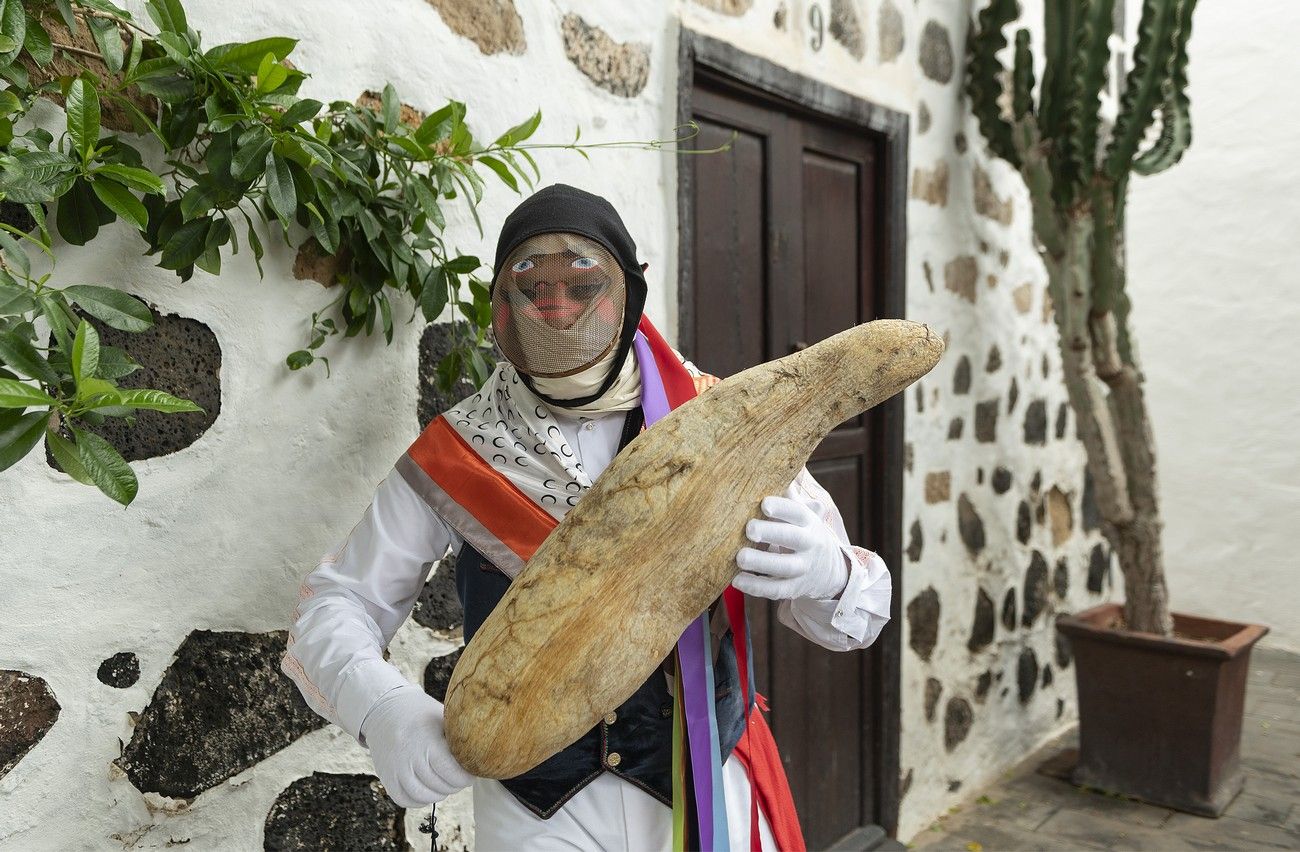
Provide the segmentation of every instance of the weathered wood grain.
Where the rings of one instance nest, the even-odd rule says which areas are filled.
[[[531,768],[573,742],[637,689],[671,650],[685,628],[728,586],[736,573],[735,552],[748,543],[742,531],[764,496],[784,491],[817,446],[834,427],[900,392],[938,363],[944,344],[927,326],[900,320],[879,320],[854,327],[795,354],[742,371],[675,410],[628,445],[540,547],[469,644],[455,668],[446,696],[445,731],[452,751],[465,768],[479,777],[509,778]]]

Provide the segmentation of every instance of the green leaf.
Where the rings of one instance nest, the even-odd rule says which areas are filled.
[[[125,52],[121,34],[117,25],[113,22],[99,17],[88,17],[87,23],[93,38],[103,57],[110,73],[117,74],[122,70],[125,60]]]
[[[106,176],[134,190],[150,194],[164,194],[164,185],[161,179],[146,169],[123,165],[114,163],[101,166],[93,171],[94,176]]]
[[[0,31],[6,39],[7,46],[0,46],[0,66],[8,65],[14,59],[21,48],[25,40],[27,21],[27,15],[24,9],[24,3],[11,1],[7,3],[0,3]]]
[[[288,70],[278,63],[273,54],[268,52],[263,57],[258,67],[256,91],[263,94],[275,91],[288,78]]]
[[[149,16],[159,28],[165,32],[183,34],[187,32],[188,27],[184,10],[180,0],[147,0],[146,9]]]
[[[33,411],[25,414],[9,425],[0,429],[0,471],[6,470],[26,455],[39,441],[45,429],[49,411]]]
[[[114,500],[128,506],[137,494],[138,484],[135,474],[117,450],[103,438],[93,432],[72,428],[78,449],[78,456],[86,472],[101,491]]]
[[[22,316],[36,309],[36,302],[28,289],[19,285],[0,282],[0,317],[9,316]]]
[[[269,37],[245,43],[229,43],[216,46],[205,52],[205,57],[220,70],[237,71],[250,75],[256,74],[264,57],[269,53],[276,60],[283,60],[296,48],[297,39],[285,37]]]
[[[494,141],[493,146],[512,146],[532,136],[540,124],[542,115],[540,109],[529,118],[508,130]]]
[[[268,195],[272,207],[286,227],[288,222],[295,214],[297,207],[297,194],[288,162],[271,151],[266,158],[266,175]]]
[[[30,341],[10,331],[0,332],[0,360],[20,373],[52,387],[59,387],[60,377]]]
[[[314,118],[324,106],[321,102],[313,99],[304,99],[297,102],[283,113],[278,122],[280,127],[285,128],[292,127]]]
[[[392,133],[396,130],[400,113],[400,103],[394,87],[390,83],[385,85],[381,98],[382,108],[382,117],[384,129],[387,133]]]
[[[217,202],[219,191],[211,185],[205,182],[196,184],[186,191],[181,200],[180,207],[183,221],[189,221],[200,215],[204,215],[213,209]]]
[[[40,305],[44,316],[49,324],[61,348],[66,352],[71,350],[72,344],[72,339],[69,327],[70,320],[62,296],[56,291],[46,290],[39,293],[35,297]],[[70,321],[75,324],[78,320],[74,319]]]
[[[192,264],[202,255],[206,247],[207,234],[213,219],[204,217],[187,222],[180,226],[167,242],[160,257],[160,265],[165,269],[180,270]]]
[[[21,245],[7,232],[0,230],[0,248],[8,262],[18,269],[25,278],[30,276],[31,270],[29,257]]]
[[[153,325],[153,316],[148,306],[135,297],[119,289],[97,285],[77,284],[63,288],[62,293],[88,313],[113,328],[128,332],[143,332]]]
[[[101,344],[99,375],[105,379],[119,379],[134,372],[142,366],[132,359],[126,351],[120,348]]]
[[[427,322],[434,322],[439,318],[445,308],[449,297],[448,282],[445,273],[441,268],[435,267],[426,281],[420,295],[420,308]]]
[[[0,34],[0,53],[5,53],[13,51],[19,47],[20,43],[6,35]]]
[[[55,404],[56,400],[40,388],[14,380],[0,378],[0,408],[26,408],[34,406],[50,406]]]
[[[451,125],[451,120],[454,109],[453,102],[451,102],[428,116],[415,131],[413,135],[416,141],[426,146],[442,137],[443,131]]]
[[[383,333],[387,344],[391,344],[393,337],[393,327],[391,305],[385,294],[382,292],[377,296],[380,307]]]
[[[76,444],[54,431],[47,429],[45,436],[48,449],[61,469],[74,480],[87,485],[95,484],[85,469],[80,460]]]
[[[160,390],[140,389],[127,389],[117,391],[119,400],[118,404],[126,408],[151,410],[168,413],[191,412],[200,412],[204,410],[191,401],[179,398]]]
[[[85,78],[79,77],[71,83],[66,101],[67,127],[77,151],[81,154],[83,161],[89,161],[98,140],[100,128],[100,107],[98,95],[92,84],[88,83]]]
[[[78,30],[78,24],[71,5],[71,0],[55,0],[55,4],[65,24],[68,28],[71,34],[75,35]]]
[[[274,141],[264,127],[258,125],[251,136],[243,134],[238,141],[239,146],[233,158],[231,173],[234,178],[241,181],[252,180],[265,168],[265,163]]]
[[[477,161],[485,165],[495,173],[509,187],[518,194],[519,190],[517,181],[505,163],[491,156],[485,155],[479,157]]]
[[[24,41],[26,49],[36,63],[42,67],[48,66],[53,59],[52,43],[48,33],[37,20],[28,16],[27,25]]]
[[[148,215],[144,206],[125,186],[108,179],[94,180],[91,185],[96,195],[107,207],[142,231],[147,227]]]
[[[92,240],[98,233],[100,225],[100,210],[101,204],[85,178],[78,178],[66,194],[59,198],[56,213],[56,222],[57,230],[64,240],[73,245],[84,245]]]
[[[74,340],[71,363],[74,382],[80,387],[84,380],[96,377],[98,369],[100,353],[100,343],[98,334],[88,321],[82,320],[78,327]]]
[[[478,269],[481,264],[480,260],[476,257],[472,256],[460,256],[446,263],[447,270],[456,274],[468,274],[473,272]]]

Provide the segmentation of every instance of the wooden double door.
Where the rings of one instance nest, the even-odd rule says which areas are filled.
[[[863,130],[844,126],[697,66],[685,104],[701,132],[691,143],[701,149],[732,141],[724,153],[683,156],[681,336],[682,347],[702,369],[722,377],[784,355],[879,315],[884,258],[879,218],[889,212],[882,194],[881,141]],[[895,718],[885,710],[896,687],[882,663],[882,649],[897,641],[896,632],[868,650],[836,653],[817,646],[778,622],[774,603],[750,599],[757,687],[770,700],[770,719],[810,848],[868,848],[857,842],[873,824],[893,825],[897,770]],[[842,423],[814,452],[808,469],[836,500],[852,542],[875,550],[895,532],[878,528],[890,514],[879,504],[884,467],[901,465],[901,458],[886,458],[882,413],[878,410]]]

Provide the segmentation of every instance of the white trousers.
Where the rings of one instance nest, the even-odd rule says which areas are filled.
[[[475,825],[475,849],[479,852],[553,852],[579,850],[586,852],[670,852],[672,840],[672,809],[644,791],[606,771],[579,791],[548,819],[541,819],[526,808],[496,780],[477,779],[473,786],[473,806]],[[749,849],[750,825],[749,781],[743,766],[733,755],[722,766],[731,849],[740,852]],[[767,818],[759,810],[760,836],[764,852],[778,852]]]

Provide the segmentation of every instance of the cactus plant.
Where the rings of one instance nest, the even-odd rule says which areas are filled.
[[[1044,5],[1044,71],[1036,92],[1028,29],[1016,32],[1012,68],[1005,68],[998,54],[1008,45],[1003,30],[1021,15],[1017,0],[992,0],[980,12],[968,40],[965,87],[989,151],[1019,170],[1030,192],[1035,236],[1048,274],[1049,292],[1058,329],[1065,381],[1086,452],[1105,535],[1118,556],[1125,584],[1124,618],[1128,629],[1169,635],[1172,627],[1164,575],[1153,439],[1142,386],[1143,377],[1130,331],[1124,248],[1124,215],[1130,174],[1150,175],[1168,168],[1179,160],[1191,142],[1187,77],[1187,45],[1196,0],[1143,0],[1138,36],[1113,125],[1104,131],[1100,98],[1110,63],[1115,0],[1047,0]]]

